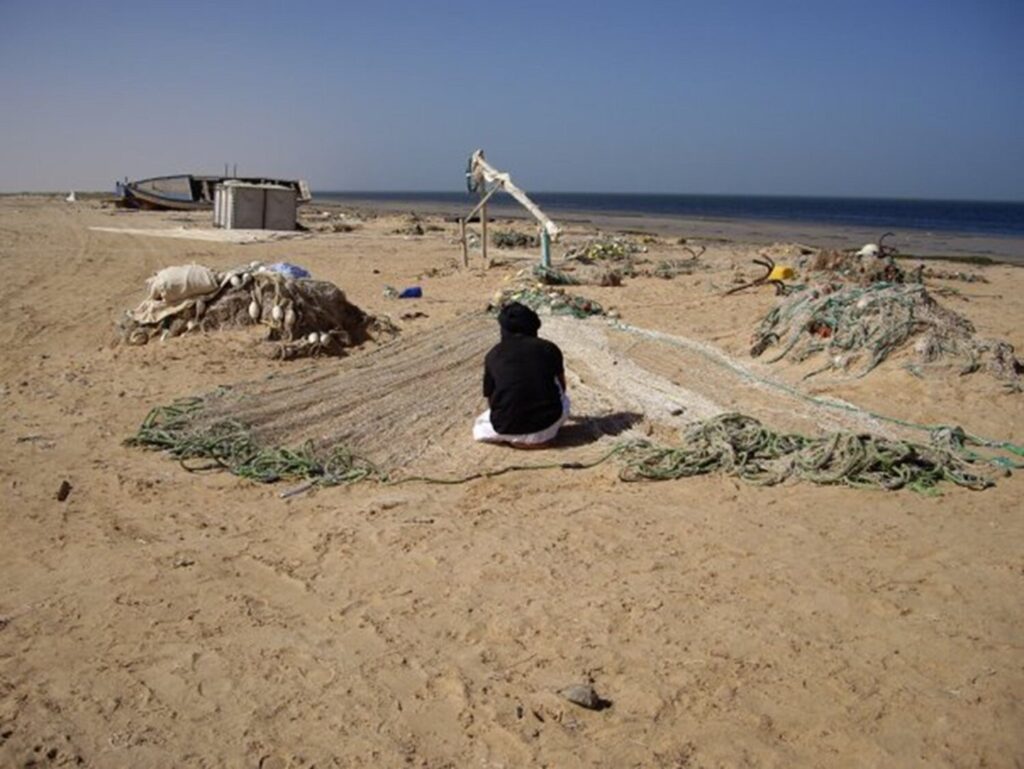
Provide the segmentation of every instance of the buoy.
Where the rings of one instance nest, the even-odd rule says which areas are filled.
[[[284,314],[280,306],[275,304],[272,309],[271,315],[273,320],[277,322],[281,321]]]
[[[294,325],[296,319],[296,315],[294,309],[289,306],[284,315],[284,324],[287,329],[291,329]]]
[[[191,331],[196,327],[197,323],[193,320],[189,320],[186,324],[186,330]]]
[[[330,340],[330,335],[326,332],[321,332],[319,335],[319,341],[321,345],[326,345]]]
[[[260,311],[260,307],[255,298],[250,304],[248,308],[249,316],[255,321],[259,321],[261,313]]]
[[[795,277],[795,273],[792,267],[783,265],[776,265],[769,275],[768,280],[784,281],[793,279]]]
[[[241,285],[246,286],[252,281],[252,277],[250,273],[243,273],[241,277]]]
[[[307,340],[309,344],[316,344],[319,339],[319,334],[316,332],[312,332],[307,335]]]
[[[230,283],[232,287],[237,288],[243,285],[243,280],[241,276],[237,274],[233,274],[230,278]]]
[[[855,254],[859,257],[878,257],[880,252],[877,244],[866,244]]]

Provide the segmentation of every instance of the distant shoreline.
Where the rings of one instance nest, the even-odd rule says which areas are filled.
[[[555,205],[546,211],[557,222],[578,225],[589,225],[602,231],[617,232],[632,230],[676,238],[728,241],[768,245],[777,242],[795,242],[818,247],[841,249],[859,247],[875,240],[887,230],[871,225],[855,225],[792,219],[716,216],[694,217],[632,211],[605,211],[581,208],[559,208]],[[1024,265],[1024,235],[979,233],[951,230],[908,229],[890,228],[895,234],[887,242],[897,246],[902,253],[921,258],[949,258],[972,261],[993,261]],[[404,212],[447,217],[467,214],[474,203],[468,195],[434,195],[423,193],[314,193],[313,204],[346,207],[361,211],[391,213]],[[490,207],[491,216],[525,221],[529,215],[512,200],[496,196]]]

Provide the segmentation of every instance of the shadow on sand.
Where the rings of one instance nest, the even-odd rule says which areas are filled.
[[[561,428],[549,447],[553,449],[572,448],[592,444],[606,436],[617,436],[642,421],[644,415],[633,412],[616,412],[601,416],[571,416],[565,425]]]

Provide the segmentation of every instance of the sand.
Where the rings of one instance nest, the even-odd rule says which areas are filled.
[[[253,485],[225,474],[189,474],[167,458],[123,446],[149,408],[178,397],[309,366],[338,374],[374,350],[371,343],[348,358],[296,362],[268,361],[253,329],[174,339],[141,347],[112,346],[113,322],[141,298],[145,278],[161,266],[195,260],[219,269],[253,260],[296,262],[340,286],[363,310],[391,315],[406,337],[427,332],[480,309],[504,278],[532,261],[533,253],[492,251],[502,264],[460,268],[454,225],[433,218],[424,237],[397,236],[403,217],[312,207],[306,223],[324,231],[342,220],[357,229],[296,240],[242,245],[96,231],[89,227],[163,229],[204,225],[205,216],[117,212],[96,202],[9,196],[0,201],[2,397],[0,482],[4,497],[0,562],[0,765],[114,767],[1017,767],[1024,759],[1021,472],[983,493],[950,488],[937,497],[796,485],[761,489],[719,475],[663,484],[624,484],[612,468],[511,474],[458,486],[340,487],[282,500],[278,488]],[[747,366],[750,331],[775,300],[770,290],[720,297],[737,275],[754,275],[752,245],[714,241],[707,252],[710,270],[670,281],[640,277],[619,288],[584,289],[630,324],[706,346]],[[810,392],[921,422],[957,422],[979,434],[1024,444],[1024,396],[1008,394],[985,375],[913,377],[892,360],[863,380],[800,379],[781,363],[764,372]],[[620,358],[633,392],[685,390],[700,404],[737,405],[768,419],[833,426],[792,403],[699,368],[697,358],[648,341],[602,332],[604,357],[583,360],[592,326],[578,334],[552,323],[566,347],[571,382],[596,382],[592,405],[615,388],[607,370]],[[961,294],[941,299],[991,335],[1024,347],[1024,271],[1010,266],[964,267],[990,283],[939,282]],[[453,438],[449,455],[467,471],[508,451]],[[590,680],[611,707],[591,712],[563,700],[557,691]],[[646,413],[635,429],[666,437],[675,428],[669,419]],[[422,301],[385,299],[383,287],[423,286]],[[651,252],[684,257],[666,237]],[[65,502],[54,498],[63,479],[72,485]]]

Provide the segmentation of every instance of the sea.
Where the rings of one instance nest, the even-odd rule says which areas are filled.
[[[987,236],[1024,237],[1024,202],[906,199],[675,194],[565,193],[531,193],[530,197],[550,216],[587,213],[626,216],[663,216],[702,220],[720,220],[767,221],[902,231],[909,230]],[[475,199],[467,193],[449,192],[316,192],[315,199],[342,202],[377,203],[390,206],[407,203],[410,208],[434,206],[455,210],[471,208]],[[492,211],[512,210],[517,204],[504,196],[495,196]]]

